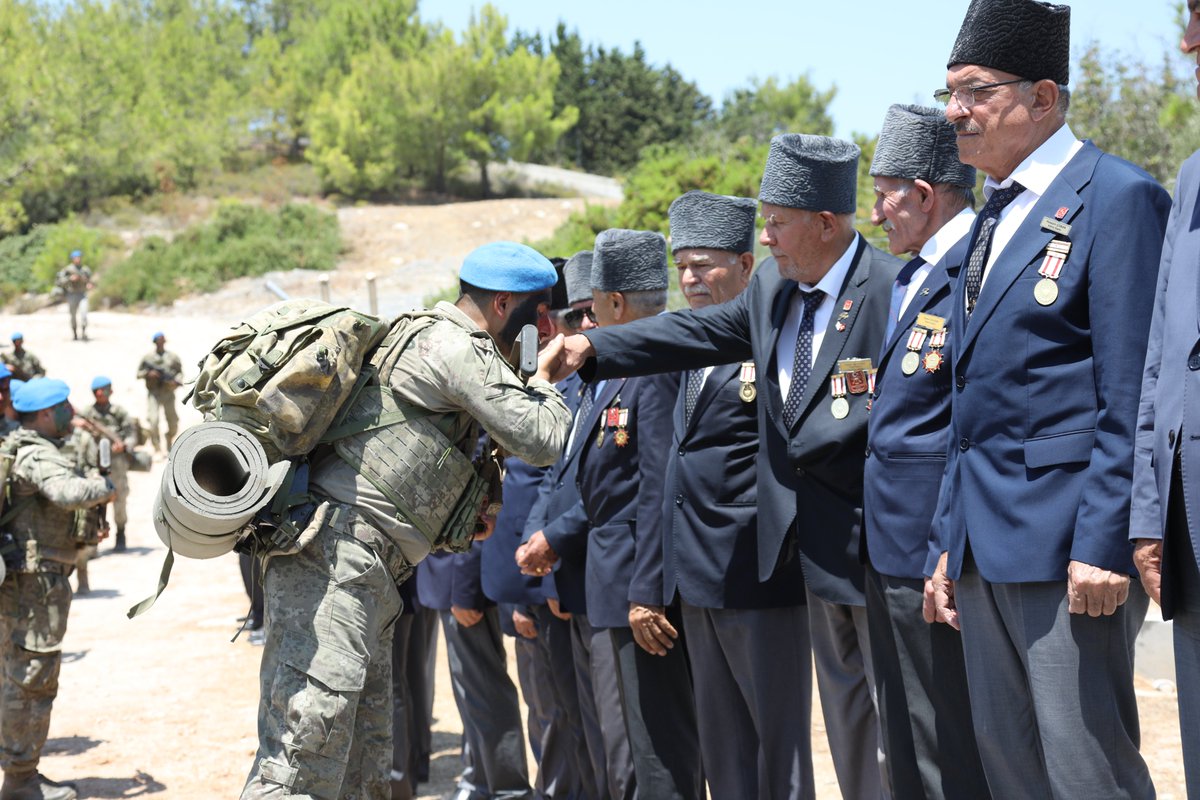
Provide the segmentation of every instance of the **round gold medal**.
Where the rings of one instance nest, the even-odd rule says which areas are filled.
[[[902,360],[901,367],[903,374],[908,375],[914,374],[920,366],[921,360],[920,355],[916,352],[908,351]]]
[[[839,397],[834,399],[831,405],[831,412],[835,419],[844,419],[848,416],[850,409],[848,400],[844,397]]]
[[[1034,292],[1035,299],[1040,305],[1047,306],[1051,305],[1058,299],[1059,291],[1056,281],[1049,278],[1043,278],[1035,285]]]
[[[741,399],[744,403],[749,403],[755,400],[757,393],[756,386],[752,383],[746,382],[741,384],[739,395]]]

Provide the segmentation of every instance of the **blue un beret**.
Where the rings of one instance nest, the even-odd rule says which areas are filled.
[[[112,382],[107,376],[96,376],[91,383],[91,390],[94,391],[99,388],[111,386]]]
[[[70,254],[70,258],[82,257],[83,254],[81,250],[73,250]]]
[[[19,332],[13,332],[10,337],[12,341],[23,340],[23,333]]]
[[[50,378],[35,378],[25,383],[14,392],[12,400],[13,408],[17,411],[23,413],[35,412],[52,407],[66,400],[70,393],[68,385],[62,380]]]
[[[152,336],[152,342],[156,342],[160,337],[165,339],[165,335],[161,332],[155,332]]]
[[[502,241],[487,244],[471,252],[464,260],[459,276],[461,281],[484,290],[516,292],[532,292],[551,288],[557,283],[558,275],[552,264],[546,257],[529,247],[515,242]]]

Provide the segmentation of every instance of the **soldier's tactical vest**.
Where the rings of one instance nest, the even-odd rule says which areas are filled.
[[[14,448],[15,456],[5,490],[7,495],[6,506],[14,515],[3,527],[11,533],[24,557],[25,571],[36,572],[40,562],[53,562],[73,566],[75,562],[77,520],[75,511],[62,508],[40,494],[19,496],[13,493],[14,475],[29,462],[47,458],[62,458],[54,444],[32,431],[20,428],[9,435],[5,444]]]
[[[433,548],[464,551],[470,546],[481,505],[491,482],[433,420],[431,411],[398,400],[388,386],[396,362],[418,334],[447,317],[432,308],[400,315],[373,355],[364,381],[356,390],[323,440],[332,443],[336,453],[387,498],[423,534]]]

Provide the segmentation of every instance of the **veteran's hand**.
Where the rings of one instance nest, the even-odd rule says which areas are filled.
[[[664,607],[644,605],[639,603],[631,603],[628,618],[636,643],[646,651],[654,655],[665,656],[674,646],[674,640],[678,638],[678,632],[667,619]]]
[[[1161,605],[1162,560],[1162,541],[1157,539],[1148,539],[1142,538],[1136,540],[1134,549],[1133,558],[1135,565],[1138,569],[1143,587],[1152,600]]]
[[[581,334],[574,334],[564,339],[562,350],[557,363],[557,367],[551,376],[551,380],[556,383],[564,379],[581,368],[588,358],[594,355],[594,350],[589,339]]]
[[[513,624],[516,631],[519,635],[527,639],[536,639],[538,634],[534,619],[526,615],[518,609],[514,609],[512,613]]]
[[[1070,561],[1068,568],[1068,611],[1076,615],[1085,613],[1092,617],[1112,615],[1128,598],[1129,576],[1077,561]]]
[[[942,552],[933,575],[925,583],[923,602],[923,617],[928,624],[938,622],[947,624],[956,630],[961,630],[956,606],[954,581],[947,576],[948,552]]]
[[[533,576],[543,576],[549,573],[559,558],[545,538],[544,532],[538,531],[532,535],[529,541],[518,548],[515,557],[522,574]]]
[[[565,621],[569,621],[572,617],[571,613],[563,610],[557,597],[547,597],[546,600],[547,605],[551,613],[556,617]]]
[[[538,368],[533,377],[549,382],[561,365],[563,352],[564,335],[559,334],[552,338],[538,351]]]
[[[451,612],[456,621],[463,627],[471,627],[477,624],[482,620],[483,614],[482,610],[462,608],[457,606],[452,606]]]

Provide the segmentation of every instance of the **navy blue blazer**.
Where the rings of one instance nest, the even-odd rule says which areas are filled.
[[[537,496],[526,520],[523,541],[527,541],[536,531],[543,531],[548,542],[560,559],[555,566],[552,580],[545,585],[547,596],[556,596],[563,610],[586,615],[586,588],[587,518],[580,499],[577,482],[579,452],[586,437],[578,436],[559,460],[548,470],[539,486]],[[557,385],[572,412],[577,412],[583,383],[577,376],[573,375]]]
[[[480,565],[481,547],[476,542],[468,552],[455,554],[443,551],[432,553],[418,565],[416,573],[418,601],[423,607],[448,612],[452,606],[469,609],[483,610],[496,604],[487,598],[482,590]]]
[[[967,254],[968,236],[964,238],[933,267],[897,325],[890,340],[885,341],[878,359],[875,393],[868,425],[868,448],[864,479],[864,523],[866,548],[870,563],[877,572],[898,578],[921,579],[932,554],[935,565],[941,549],[931,539],[931,528],[945,466],[951,399],[950,342],[940,348],[943,361],[932,373],[923,364],[931,349],[928,335],[919,354],[923,362],[913,374],[905,375],[901,368],[909,338],[920,312],[951,320],[952,285]]]
[[[1200,207],[1196,202],[1200,189],[1200,151],[1187,159],[1180,172],[1163,248],[1143,380],[1136,442],[1130,538],[1162,538],[1166,529],[1168,501],[1177,452],[1183,463],[1182,480],[1186,499],[1200,498],[1200,477],[1192,465],[1200,463],[1200,403],[1196,402],[1200,386]],[[1163,616],[1170,619],[1175,609],[1171,563],[1172,555],[1169,541],[1164,543],[1162,604]],[[1199,523],[1190,503],[1185,508],[1194,553],[1200,554],[1195,532]]]
[[[586,582],[588,621],[597,628],[628,627],[629,602],[665,605],[662,571],[664,471],[672,434],[671,417],[679,384],[678,375],[669,374],[643,378],[608,381],[600,390],[580,447],[578,473],[579,491],[588,520]],[[625,429],[628,440],[622,447],[617,444],[618,432],[604,424],[609,410],[619,408],[628,412]],[[603,425],[605,433],[602,444],[597,439]]]
[[[798,555],[808,587],[821,598],[833,603],[865,605],[860,545],[862,486],[866,444],[867,395],[851,396],[849,417],[839,420],[832,416],[830,376],[840,359],[875,355],[884,336],[892,287],[902,262],[859,239],[852,266],[842,287],[794,424],[788,429],[782,419],[782,400],[775,363],[775,345],[798,284],[781,276],[774,259],[767,259],[757,270],[748,288],[732,301],[696,311],[685,310],[586,333],[598,354],[580,370],[585,381],[616,375],[642,375],[752,359],[759,365],[758,542],[758,573],[761,580],[769,579],[780,563]],[[848,302],[847,318],[837,320]]]
[[[936,521],[938,541],[949,552],[948,575],[959,578],[968,543],[982,578],[995,583],[1063,581],[1070,560],[1133,574],[1129,526],[1134,444],[1141,381],[1158,267],[1170,199],[1160,185],[1140,169],[1086,142],[1049,186],[991,268],[968,324],[965,311],[965,280],[955,287],[950,331],[954,386],[948,464]],[[1047,244],[1056,236],[1041,221],[1059,216],[1069,225],[1072,248],[1059,277],[1057,302],[1043,307],[1033,297]]]
[[[487,597],[500,604],[537,605],[546,602],[540,577],[522,575],[515,561],[515,552],[521,543],[527,518],[537,496],[542,479],[549,469],[534,467],[512,456],[505,459],[505,475],[503,485],[503,506],[492,535],[480,544],[482,590]]]
[[[795,559],[762,584],[758,579],[757,499],[758,408],[761,396],[747,403],[741,399],[741,362],[715,367],[703,385],[690,421],[686,421],[686,379],[683,375],[673,413],[673,439],[667,463],[664,499],[664,594],[670,602],[677,592],[685,602],[697,607],[750,609],[794,606],[805,602],[803,576]]]

